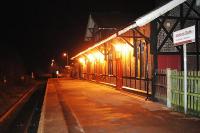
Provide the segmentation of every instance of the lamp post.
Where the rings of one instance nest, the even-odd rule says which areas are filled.
[[[69,79],[70,75],[70,68],[68,58],[68,52],[64,52],[62,56],[65,58],[66,58],[66,67],[65,65],[66,77],[68,77]]]
[[[63,53],[63,57],[66,57],[67,63],[67,67],[68,65],[68,54],[69,53],[65,52]]]

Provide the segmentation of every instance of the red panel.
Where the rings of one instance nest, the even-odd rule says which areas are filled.
[[[158,55],[158,69],[164,69],[168,68],[180,70],[181,68],[181,60],[180,55]]]

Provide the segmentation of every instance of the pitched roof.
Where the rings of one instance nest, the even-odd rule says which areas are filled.
[[[164,3],[157,8],[146,14],[138,18],[134,21],[131,22],[133,23],[128,26],[124,28],[116,33],[115,33],[107,38],[98,42],[92,46],[79,53],[70,59],[72,59],[72,60],[81,55],[82,54],[83,54],[92,49],[97,47],[106,42],[116,37],[118,36],[116,35],[121,35],[131,29],[135,29],[134,28],[143,26],[147,24],[148,23],[149,23],[160,16],[171,10],[177,6],[185,2],[187,0],[172,0],[170,1],[165,4]],[[111,21],[113,21],[112,19]]]

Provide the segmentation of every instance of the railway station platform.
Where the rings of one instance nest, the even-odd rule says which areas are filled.
[[[136,95],[121,91],[117,90],[114,88],[104,85],[86,81],[80,80],[75,80],[63,79],[59,78],[57,79],[49,79],[46,91],[46,93],[39,125],[38,133],[97,133],[173,133],[188,133],[186,132],[195,133],[199,133],[200,129],[200,119],[195,117],[186,116],[181,113],[174,112],[169,109],[164,105],[150,101],[146,101],[144,97],[140,97]]]

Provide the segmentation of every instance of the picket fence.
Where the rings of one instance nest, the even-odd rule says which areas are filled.
[[[200,71],[191,71],[187,73],[187,102],[187,114],[195,115],[196,116],[200,116]],[[183,84],[184,78],[182,70],[181,72],[175,71],[171,71],[171,100],[172,108],[177,111],[182,112],[184,112],[184,88]]]

